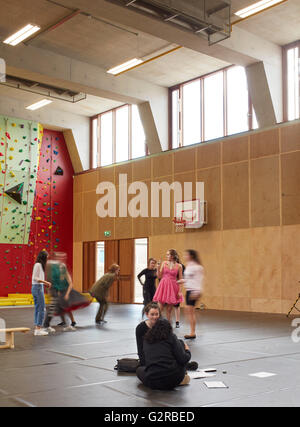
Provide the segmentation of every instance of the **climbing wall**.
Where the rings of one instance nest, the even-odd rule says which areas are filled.
[[[40,145],[42,137],[42,128],[36,123],[28,122],[0,117],[0,167],[1,171],[0,176],[0,210],[1,214],[0,225],[0,243],[4,243],[27,244],[29,235],[37,174]]]
[[[15,119],[8,119],[0,116],[0,163],[1,167],[0,176],[0,263],[1,267],[0,284],[0,296],[5,296],[12,293],[29,293],[31,288],[31,278],[33,263],[39,251],[46,250],[50,253],[54,251],[62,251],[67,253],[68,259],[68,269],[72,272],[73,214],[73,169],[63,135],[59,132],[43,130],[39,124]]]

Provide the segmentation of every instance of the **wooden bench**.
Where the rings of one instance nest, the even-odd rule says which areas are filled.
[[[4,332],[5,332],[6,336],[6,343],[2,345],[0,345],[0,349],[5,349],[10,348],[10,349],[14,348],[14,334],[15,332],[19,332],[26,333],[30,331],[30,328],[20,327],[22,328],[12,328],[0,329],[0,334]]]

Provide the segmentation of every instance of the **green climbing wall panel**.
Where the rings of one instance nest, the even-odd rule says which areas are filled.
[[[0,212],[1,216],[0,221],[0,243],[11,244],[28,244],[29,235],[32,217],[34,200],[39,162],[40,144],[43,132],[42,127],[38,123],[24,120],[11,118],[0,116]],[[20,195],[10,193],[15,188]]]

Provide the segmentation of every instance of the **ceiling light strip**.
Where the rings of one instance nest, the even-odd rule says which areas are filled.
[[[43,99],[45,100],[42,100],[38,102],[27,107],[25,108],[32,111],[34,111],[47,105],[53,102],[53,101],[47,99]]]
[[[112,68],[107,71],[107,73],[115,75],[117,75],[134,67],[142,63],[143,61],[143,60],[135,58],[133,59],[128,61],[122,64]]]
[[[246,17],[254,15],[270,8],[278,5],[287,1],[288,0],[263,0],[258,2],[257,2],[247,7],[236,12],[235,11],[235,15],[239,16],[241,18],[246,18]]]
[[[26,39],[36,32],[40,30],[40,27],[35,25],[29,24],[28,25],[24,27],[20,30],[5,40],[4,41],[3,43],[15,46],[20,43],[24,40]]]
[[[178,46],[174,48],[158,55],[151,58],[147,60],[143,61],[139,64],[135,65],[130,68],[128,68],[125,70],[118,72],[120,73],[115,74],[115,76],[118,76],[124,73],[132,70],[144,65],[153,61],[169,54],[178,50],[182,48],[184,46]]]

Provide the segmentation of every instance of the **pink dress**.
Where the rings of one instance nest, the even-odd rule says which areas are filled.
[[[162,278],[160,281],[159,285],[153,298],[153,300],[162,304],[176,305],[183,301],[182,295],[178,296],[180,289],[179,285],[177,283],[178,266],[170,270],[165,264],[162,271]]]

